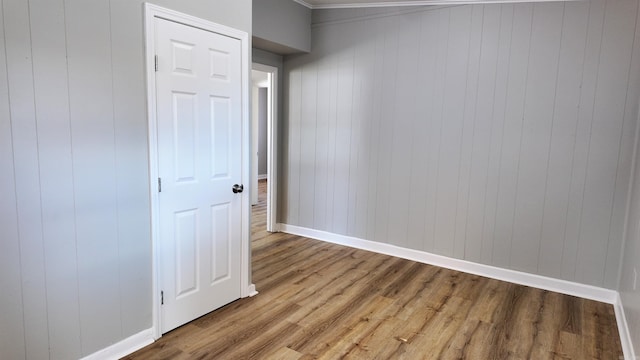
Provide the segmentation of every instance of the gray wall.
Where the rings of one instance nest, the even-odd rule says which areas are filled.
[[[258,96],[258,169],[258,175],[267,175],[267,129],[268,109],[267,104],[268,100],[267,96],[268,90],[267,88],[260,88]]]
[[[280,211],[280,222],[449,256],[470,261],[617,289],[639,94],[638,82],[640,34],[635,34],[638,12],[637,0],[602,1],[390,9],[389,17],[360,10],[332,10],[314,16],[320,23],[313,26],[311,54],[285,58],[285,120]]]
[[[120,0],[1,0],[0,5],[0,224],[0,359],[72,359],[87,355],[151,327],[151,254],[149,205],[146,101],[142,1]],[[200,0],[187,2],[168,0],[154,3],[251,32],[251,1]]]
[[[310,26],[311,22],[311,9],[304,6],[291,0],[255,0],[253,3],[253,43],[255,47],[281,54],[287,54],[301,52],[308,52],[311,47],[311,42],[310,38],[311,30]]]
[[[635,159],[635,171],[630,200],[626,234],[626,240],[623,253],[623,260],[621,268],[621,277],[619,290],[634,348],[636,354],[640,354],[640,164],[637,163],[640,161],[640,148],[636,148]],[[634,270],[638,277],[634,279]],[[636,281],[636,289],[634,290],[634,281]]]

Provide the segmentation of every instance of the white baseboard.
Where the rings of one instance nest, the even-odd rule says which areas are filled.
[[[153,328],[149,328],[131,336],[108,347],[82,358],[81,360],[104,360],[119,359],[136,351],[154,342]],[[255,284],[250,284],[246,291],[247,297],[252,297],[258,294],[255,287]]]
[[[108,347],[82,358],[81,360],[104,360],[119,359],[136,351],[154,342],[152,328],[149,328],[131,336]]]
[[[268,174],[261,174],[263,175],[258,175],[258,180],[261,180],[268,179]]]
[[[276,229],[283,232],[383,254],[482,276],[523,285],[608,303],[614,306],[617,323],[625,360],[636,360],[632,342],[620,294],[616,291],[573,282],[476,263],[411,249],[404,248],[389,244],[376,242],[287,224],[277,223]],[[118,359],[134,352],[154,342],[152,328],[142,331],[104,349],[98,351],[81,359],[88,360]],[[251,296],[257,295],[255,284],[251,284],[247,292]]]
[[[620,296],[617,291],[574,282],[506,269],[467,261],[430,253],[362,239],[286,224],[280,223],[276,225],[279,231],[369,251],[397,257],[472,274],[556,292],[611,304],[614,306],[617,323],[625,360],[639,360],[635,356],[632,342]]]
[[[251,284],[248,288],[246,292],[247,296],[248,297],[252,297],[258,294],[258,290],[257,292],[256,289],[255,284]]]
[[[627,321],[622,300],[619,294],[617,294],[616,299],[616,303],[614,304],[614,308],[617,321],[618,329],[625,360],[635,360],[639,359],[635,354]]]
[[[112,359],[117,360],[138,350],[154,342],[153,328],[149,328],[131,336],[108,347],[82,358],[81,360],[110,360]],[[250,284],[246,291],[247,297],[252,297],[258,294],[258,291],[256,291],[255,284]]]
[[[385,243],[381,243],[292,225],[286,224],[279,224],[279,229],[284,232],[346,246],[379,253],[446,268],[454,270],[528,286],[612,304],[616,303],[617,295],[616,291],[584,284],[527,273],[448,257],[417,250],[405,248]]]

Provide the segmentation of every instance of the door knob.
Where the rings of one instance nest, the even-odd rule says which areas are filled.
[[[243,185],[239,184],[234,184],[232,188],[233,193],[242,193],[244,188]]]

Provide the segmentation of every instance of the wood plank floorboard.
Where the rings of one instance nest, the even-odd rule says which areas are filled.
[[[260,181],[259,205],[253,206],[252,247],[253,281],[260,292],[257,296],[236,301],[166,334],[156,342],[124,358],[129,360],[148,359],[440,359],[622,359],[622,352],[613,309],[611,305],[477,276],[283,233],[266,233],[266,181]]]

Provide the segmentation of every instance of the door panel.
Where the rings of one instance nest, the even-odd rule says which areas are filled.
[[[210,102],[211,106],[212,120],[211,127],[212,151],[211,156],[212,162],[211,166],[212,172],[211,177],[217,179],[229,177],[229,166],[231,153],[229,147],[230,130],[231,130],[229,115],[229,110],[230,102],[228,98],[218,97],[211,97]]]
[[[163,299],[161,318],[163,333],[203,315],[241,297],[241,194],[233,194],[232,185],[241,183],[241,49],[240,40],[165,20],[156,19],[156,48],[158,56],[158,69],[156,73],[158,134],[158,167],[162,185],[159,195],[160,250],[161,254],[160,274]]]
[[[196,112],[197,101],[196,94],[192,93],[185,93],[173,92],[173,117],[175,137],[174,139],[175,171],[176,171],[175,178],[177,182],[196,181],[196,149],[198,145],[197,133]]]
[[[212,260],[210,277],[212,284],[226,279],[230,276],[230,272],[229,252],[231,248],[230,239],[230,208],[229,204],[220,204],[212,207],[211,211],[212,237]]]
[[[174,219],[175,229],[175,236],[174,240],[176,253],[176,297],[178,298],[193,292],[197,290],[198,283],[197,262],[198,264],[197,237],[198,230],[197,209],[185,210],[187,211],[176,212]]]

